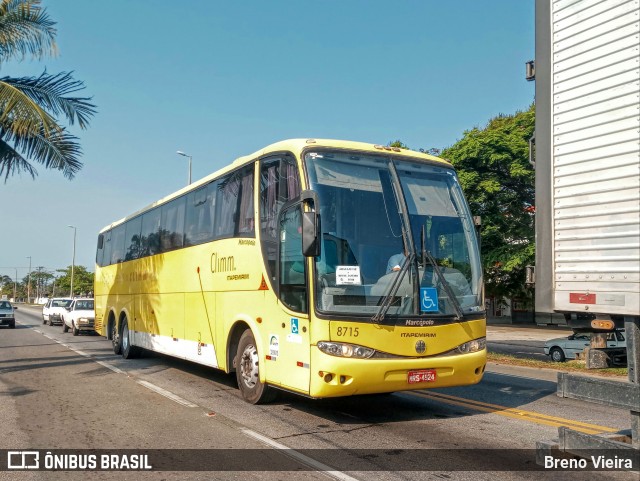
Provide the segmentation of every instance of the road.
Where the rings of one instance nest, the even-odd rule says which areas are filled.
[[[543,349],[545,341],[555,338],[566,337],[574,332],[568,328],[563,328],[555,326],[551,327],[526,326],[510,325],[493,325],[489,324],[487,327],[487,342],[489,351],[501,354],[508,354],[516,357],[523,358],[533,359],[546,362],[552,362],[549,357],[545,355]]]
[[[43,326],[39,310],[23,308],[18,311],[16,329],[0,329],[0,423],[1,427],[0,449],[190,449],[215,449],[219,451],[197,452],[205,463],[206,457],[227,452],[230,465],[243,467],[237,471],[195,472],[160,471],[136,473],[135,479],[263,479],[346,480],[501,479],[507,480],[574,479],[636,479],[635,473],[509,471],[497,469],[486,456],[504,456],[504,470],[515,456],[528,459],[537,441],[556,438],[559,425],[590,432],[610,432],[629,427],[629,412],[556,397],[556,372],[490,364],[481,384],[469,387],[323,400],[312,400],[284,393],[270,405],[251,406],[240,399],[233,376],[187,362],[149,353],[142,358],[128,361],[112,354],[110,342],[100,336],[63,334],[61,326]],[[93,472],[0,472],[0,479],[130,479],[130,473],[97,471]],[[410,471],[393,460],[393,456],[417,467]],[[431,458],[437,466],[432,470],[427,467]],[[310,470],[319,463],[326,471]],[[353,450],[371,450],[359,456]]]

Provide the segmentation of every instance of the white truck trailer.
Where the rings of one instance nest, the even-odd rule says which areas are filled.
[[[537,313],[562,313],[571,328],[597,333],[618,328],[626,328],[629,383],[602,382],[577,376],[559,375],[558,386],[559,395],[628,408],[631,412],[632,430],[617,436],[588,436],[561,428],[556,448],[569,451],[595,447],[625,449],[637,457],[640,447],[640,385],[640,215],[640,0],[536,0],[536,51],[535,55],[536,111],[535,147],[536,191],[536,227],[535,304]],[[591,356],[594,363],[603,352],[594,349]]]

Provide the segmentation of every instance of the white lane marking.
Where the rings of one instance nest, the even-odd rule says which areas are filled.
[[[102,366],[111,370],[119,374],[124,374],[124,371],[108,363],[102,361],[96,360],[95,361],[95,362]]]
[[[137,383],[165,397],[175,402],[187,407],[198,407],[197,405],[190,402],[176,395],[153,384],[146,381],[138,380]]]
[[[177,403],[187,407],[199,407],[197,405],[155,385],[146,381],[138,380],[137,383]],[[78,349],[48,335],[41,331],[34,329],[37,332],[59,344],[84,357],[92,359],[93,356],[83,351]],[[98,364],[119,374],[125,374],[125,372],[118,368],[106,362],[93,359]]]
[[[344,481],[358,481],[357,478],[354,478],[342,472],[333,470],[330,466],[324,464],[292,449],[274,440],[248,429],[241,428],[241,431],[246,435],[262,442],[276,449],[283,451],[284,454],[293,458],[331,477]]]

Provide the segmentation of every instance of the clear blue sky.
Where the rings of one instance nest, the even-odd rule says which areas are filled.
[[[40,171],[34,182],[28,175],[15,176],[0,186],[2,233],[0,244],[0,274],[15,276],[11,266],[19,266],[18,277],[26,276],[31,255],[33,269],[40,265],[51,271],[71,264],[73,232],[67,225],[77,225],[76,263],[93,270],[97,232],[104,226],[186,185],[188,160],[175,154],[178,149],[193,155],[193,180],[203,177],[237,158],[279,140],[302,137],[335,138],[385,144],[398,138],[413,149],[451,146],[471,127],[483,127],[491,117],[526,109],[534,101],[534,85],[525,81],[525,62],[534,58],[534,0],[325,0],[221,1],[205,0],[112,0],[108,1],[42,0],[58,27],[58,58],[3,64],[0,76],[38,75],[46,68],[49,73],[73,70],[100,110],[87,131],[72,130],[82,141],[84,167],[72,182],[57,172]]]

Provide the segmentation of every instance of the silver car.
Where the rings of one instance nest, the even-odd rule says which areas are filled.
[[[585,348],[590,346],[591,337],[591,333],[576,333],[567,337],[553,339],[546,341],[544,348],[544,353],[552,358],[550,359],[555,362],[563,362],[567,359],[575,359],[577,354],[582,353]],[[626,341],[624,335],[624,330],[618,330],[607,333],[607,348],[626,348]]]
[[[15,307],[9,301],[5,300],[0,300],[0,325],[7,325],[11,328],[15,328],[15,316],[14,311],[18,309]]]

